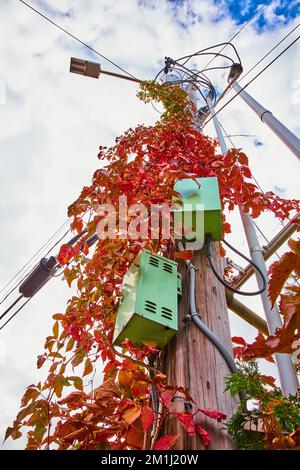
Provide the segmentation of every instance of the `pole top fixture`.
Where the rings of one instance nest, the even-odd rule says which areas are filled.
[[[237,80],[242,73],[243,72],[243,68],[241,64],[237,63],[233,63],[230,69],[229,75],[228,76],[228,80],[227,80],[229,83],[233,81]]]

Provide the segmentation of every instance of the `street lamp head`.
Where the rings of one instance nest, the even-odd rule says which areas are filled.
[[[231,82],[237,80],[242,73],[243,72],[243,68],[241,64],[237,63],[235,63],[231,66],[227,81],[230,83]]]
[[[97,63],[80,59],[72,57],[70,63],[70,72],[98,79],[101,72],[101,67],[99,63]]]

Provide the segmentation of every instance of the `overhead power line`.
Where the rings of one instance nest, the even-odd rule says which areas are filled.
[[[37,251],[24,265],[0,290],[0,294],[4,292],[13,284],[8,293],[4,293],[3,297],[0,301],[1,305],[11,293],[15,290],[28,274],[34,268],[36,264],[36,260],[40,257],[42,252],[47,249],[49,250],[44,254],[44,257],[48,255],[51,250],[70,232],[70,229],[65,232],[63,236],[59,238],[57,242],[56,242],[48,249],[49,245],[70,221],[69,217],[59,228]]]
[[[136,77],[114,62],[113,61],[96,50],[91,46],[83,41],[79,38],[52,20],[44,14],[23,0],[19,0],[20,2],[33,11],[53,25],[72,38],[78,42],[82,45],[86,47],[99,56],[110,63],[117,68],[129,76],[133,77],[131,78],[136,78]]]
[[[229,100],[219,109],[214,113],[214,117],[215,116],[219,113],[231,102],[243,91],[254,81],[266,70],[282,55],[293,45],[300,39],[300,36],[299,36],[293,41],[282,51],[268,64],[256,75],[240,90]],[[213,118],[213,116],[206,121],[202,127],[202,130]]]
[[[219,50],[219,54],[227,47],[228,43],[230,43],[247,27],[256,17],[262,10],[262,9],[266,7],[267,6],[263,4],[254,14],[251,18],[249,18],[247,22],[229,39],[227,44],[226,44]],[[216,56],[215,56],[207,63],[203,70],[204,72],[210,64],[215,60]]]
[[[239,83],[252,71],[268,56],[286,39],[300,26],[300,22],[299,24],[295,26],[292,30],[290,30],[288,34],[285,36],[272,48],[257,62],[243,75],[241,77],[239,81],[237,82]]]

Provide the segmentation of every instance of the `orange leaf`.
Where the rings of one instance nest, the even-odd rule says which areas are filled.
[[[135,405],[126,409],[122,416],[125,421],[129,424],[131,424],[137,419],[138,419],[141,414],[142,409],[141,406],[137,406]]]
[[[142,430],[138,428],[133,428],[127,433],[126,438],[127,445],[134,448],[135,449],[143,449],[144,438],[144,434]]]
[[[269,270],[271,277],[269,284],[269,297],[273,306],[283,287],[286,281],[297,265],[300,269],[300,258],[293,252],[288,252],[283,255],[279,261],[274,262],[271,266]]]
[[[123,369],[119,371],[118,378],[120,386],[125,389],[129,387],[132,381],[132,374],[130,371]]]
[[[193,250],[185,250],[183,251],[176,252],[175,251],[174,256],[176,259],[187,260],[192,260],[193,258]]]
[[[56,339],[58,338],[59,326],[58,322],[57,320],[54,324],[52,329],[53,335],[55,338]]]
[[[93,372],[93,366],[89,358],[86,358],[85,363],[83,375],[83,377],[87,375],[88,375]]]
[[[291,248],[293,252],[299,256],[300,256],[300,239],[296,241],[297,240],[291,239],[288,242],[289,247]]]

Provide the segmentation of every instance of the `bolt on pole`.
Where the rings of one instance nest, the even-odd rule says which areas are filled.
[[[239,206],[240,213],[246,237],[252,261],[260,268],[267,281],[268,279],[268,273],[263,254],[263,250],[260,245],[253,222],[249,214],[244,212],[242,206]],[[298,386],[298,381],[291,357],[286,354],[276,354],[275,356],[281,385],[283,393],[287,396],[296,394]],[[261,294],[260,294],[270,334],[275,334],[276,329],[282,326],[281,318],[277,306],[272,307],[269,299],[267,289]],[[225,141],[218,118],[216,117],[214,108],[209,97],[208,98],[208,103],[222,153],[224,156],[228,151]],[[262,280],[258,273],[256,273],[257,282],[260,289],[262,286]]]
[[[270,129],[276,134],[279,138],[291,151],[300,161],[300,139],[294,134],[275,117],[270,111],[265,108],[243,89],[239,84],[235,82],[232,86],[238,93],[239,95]]]

